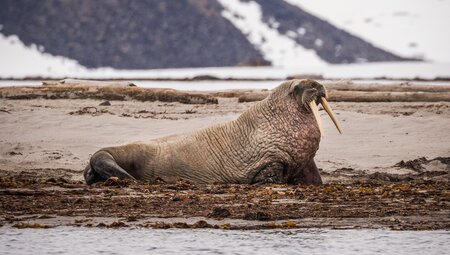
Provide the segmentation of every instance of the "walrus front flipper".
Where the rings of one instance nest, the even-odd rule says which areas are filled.
[[[99,151],[92,156],[90,160],[90,164],[86,168],[84,172],[84,176],[87,184],[89,185],[97,182],[106,180],[110,177],[117,177],[121,179],[136,179],[128,173],[121,167],[118,165],[111,154],[105,151]]]
[[[312,159],[302,168],[304,169],[299,170],[296,176],[290,180],[289,179],[288,183],[293,184],[299,184],[316,185],[320,185],[323,183],[317,167],[314,161],[314,159]]]
[[[275,162],[276,163],[270,163],[266,165],[259,171],[258,171],[252,179],[251,184],[261,184],[280,183],[286,183],[286,181],[284,175],[285,171],[285,167],[283,164]]]

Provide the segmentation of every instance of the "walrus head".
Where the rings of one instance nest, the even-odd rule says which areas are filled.
[[[342,130],[337,119],[337,118],[327,100],[327,93],[325,87],[321,84],[313,80],[305,79],[307,80],[295,80],[291,81],[290,90],[291,94],[295,99],[304,109],[313,113],[318,125],[320,131],[322,135],[324,134],[322,122],[320,116],[317,105],[321,103],[324,109],[330,117],[340,134],[342,134]]]

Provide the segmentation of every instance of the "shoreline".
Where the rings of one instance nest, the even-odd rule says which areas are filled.
[[[128,81],[132,80],[147,81],[174,81],[187,82],[210,81],[252,81],[256,82],[261,81],[275,81],[295,79],[306,79],[325,80],[335,82],[344,80],[359,81],[373,80],[374,81],[392,81],[425,82],[450,82],[450,76],[437,76],[433,78],[425,78],[418,76],[414,78],[409,78],[378,76],[370,78],[371,77],[348,77],[344,79],[332,77],[325,77],[321,75],[311,74],[307,74],[289,75],[285,77],[231,77],[223,77],[205,74],[207,75],[195,75],[191,77],[182,77],[178,78],[164,77],[142,77],[112,78],[98,78],[92,80],[103,81]],[[58,77],[42,76],[29,76],[21,78],[7,77],[0,77],[0,81],[36,81],[36,80],[43,81],[58,81],[66,79],[68,78],[65,76]],[[81,77],[79,79],[90,79]]]
[[[5,228],[49,228],[64,226],[108,228],[204,228],[242,230],[311,228],[346,229],[435,230],[450,229],[450,220],[448,213],[449,191],[450,187],[448,182],[435,181],[395,182],[375,181],[348,183],[330,183],[318,187],[298,185],[195,185],[181,181],[176,184],[150,184],[143,182],[111,180],[89,187],[80,182],[74,182],[63,179],[41,179],[32,183],[27,179],[14,179],[2,178],[1,186],[11,185],[0,190],[3,207],[0,223]]]

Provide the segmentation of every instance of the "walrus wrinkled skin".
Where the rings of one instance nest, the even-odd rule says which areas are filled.
[[[326,91],[323,85],[311,80],[292,80],[283,83],[273,90],[267,98],[257,103],[239,116],[236,120],[216,125],[187,134],[170,136],[145,142],[138,142],[120,146],[103,148],[94,154],[84,172],[86,183],[91,184],[113,177],[154,181],[161,179],[167,183],[173,183],[181,179],[194,183],[237,183],[241,184],[268,183],[308,184],[317,185],[322,183],[314,158],[321,138],[320,121],[315,119],[318,115],[317,106],[321,99],[326,101]]]

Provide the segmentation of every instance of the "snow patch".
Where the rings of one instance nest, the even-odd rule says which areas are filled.
[[[314,46],[321,47],[322,47],[323,43],[324,42],[320,39],[316,39],[314,43],[316,45]]]
[[[294,41],[291,37],[280,34],[276,29],[278,22],[272,18],[267,24],[263,22],[263,17],[261,7],[255,1],[242,2],[238,0],[218,0],[224,8],[222,16],[227,19],[246,36],[249,41],[262,53],[265,59],[269,61],[276,67],[291,66],[324,66],[328,64],[316,55],[316,51],[305,49]]]
[[[296,38],[297,37],[297,33],[296,33],[293,31],[287,31],[286,33],[286,37],[287,36],[291,38]]]
[[[285,0],[285,1],[325,20],[340,28],[345,30],[379,47],[404,57],[422,57],[428,60],[450,63],[450,34],[447,29],[450,22],[450,0],[379,0],[375,1],[345,0],[334,1],[324,0]]]
[[[21,77],[44,76],[55,76],[59,77],[67,75],[69,73],[76,73],[80,71],[86,71],[87,69],[79,64],[77,61],[57,56],[53,56],[43,52],[44,48],[41,46],[32,45],[28,47],[22,43],[16,35],[6,37],[2,34],[0,34],[0,54],[1,58],[0,65],[0,77]]]
[[[299,27],[297,31],[299,35],[303,35],[306,34],[306,29],[302,27],[300,27],[300,29]]]

